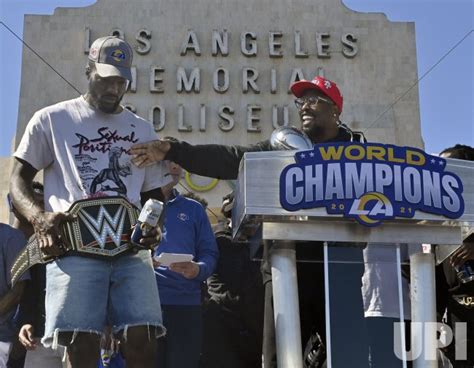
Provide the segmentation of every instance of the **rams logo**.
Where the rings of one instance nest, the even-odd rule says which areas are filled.
[[[358,199],[354,200],[347,214],[347,217],[353,217],[362,224],[368,226],[375,226],[380,224],[383,219],[392,218],[394,215],[393,207],[389,199],[381,193],[373,192],[365,194]]]
[[[126,57],[124,52],[119,49],[117,49],[113,51],[110,56],[115,60],[115,61],[120,62],[124,61]]]

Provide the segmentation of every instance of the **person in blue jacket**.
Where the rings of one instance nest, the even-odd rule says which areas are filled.
[[[173,368],[178,367],[197,368],[201,351],[202,335],[201,285],[213,272],[217,262],[218,250],[214,235],[204,207],[197,201],[183,196],[174,188],[179,181],[182,171],[181,167],[170,161],[165,162],[173,179],[171,183],[161,188],[166,205],[162,239],[155,251],[155,258],[163,253],[193,254],[193,261],[173,263],[167,267],[162,266],[158,261],[154,261],[155,271],[163,315],[163,322],[167,330],[166,336],[158,340],[158,363],[160,368]]]

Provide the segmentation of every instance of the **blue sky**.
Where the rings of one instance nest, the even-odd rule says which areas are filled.
[[[391,21],[414,21],[416,26],[416,36],[418,63],[418,71],[420,77],[432,67],[450,49],[467,34],[471,32],[468,37],[421,81],[419,87],[422,130],[426,151],[434,153],[457,143],[474,145],[474,31],[474,1],[467,0],[342,0],[349,8],[364,12],[384,12]],[[21,61],[21,43],[10,34],[4,27],[0,24],[0,117],[1,121],[0,146],[0,156],[9,156],[17,119]],[[0,0],[0,19],[18,34],[23,35],[23,14],[51,14],[56,7],[78,7],[92,4],[96,0]]]

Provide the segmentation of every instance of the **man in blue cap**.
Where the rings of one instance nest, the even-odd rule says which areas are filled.
[[[144,169],[131,166],[129,150],[134,143],[145,142],[156,137],[151,124],[123,107],[120,103],[130,82],[133,51],[129,44],[117,37],[108,36],[97,39],[91,46],[86,71],[88,88],[85,94],[77,98],[52,105],[36,112],[30,121],[16,151],[10,190],[16,208],[33,226],[41,250],[45,255],[59,257],[47,265],[46,288],[46,326],[42,342],[46,347],[66,346],[71,367],[96,367],[99,356],[99,341],[106,325],[110,324],[113,331],[122,341],[128,367],[150,367],[154,365],[156,346],[155,338],[164,334],[159,298],[149,249],[143,249],[135,253],[127,250],[117,258],[110,254],[100,258],[93,258],[78,254],[63,256],[65,240],[59,230],[66,221],[75,221],[66,212],[75,201],[94,199],[98,210],[87,226],[95,239],[91,246],[100,251],[107,250],[105,243],[122,250],[127,244],[121,240],[128,230],[123,228],[120,212],[112,216],[101,198],[119,195],[138,207],[147,199],[159,195],[159,188],[169,182],[161,165]],[[41,208],[31,189],[31,182],[39,170],[44,170],[45,209]],[[156,245],[158,232],[155,228],[142,242],[144,246]]]

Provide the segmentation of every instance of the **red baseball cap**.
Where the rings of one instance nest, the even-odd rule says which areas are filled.
[[[343,97],[339,89],[335,83],[329,80],[319,76],[315,76],[314,79],[310,81],[306,80],[301,80],[296,82],[292,84],[290,88],[293,94],[297,97],[302,97],[305,91],[310,90],[319,90],[322,92],[334,102],[338,108],[340,113],[342,112],[343,102]]]

